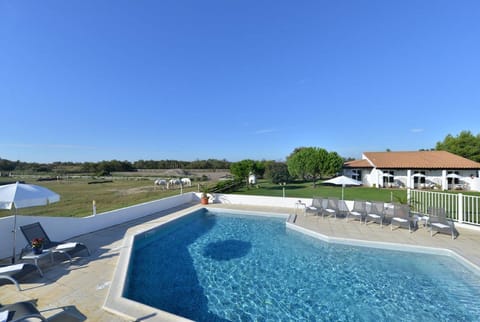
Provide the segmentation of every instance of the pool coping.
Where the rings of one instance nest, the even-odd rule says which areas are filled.
[[[478,266],[451,249],[415,245],[401,244],[389,242],[369,241],[357,239],[328,236],[300,226],[294,223],[296,215],[285,213],[251,210],[244,210],[225,208],[213,208],[198,205],[193,207],[176,212],[129,229],[125,235],[109,291],[104,302],[103,309],[112,313],[133,321],[159,320],[168,322],[171,321],[193,321],[188,319],[123,297],[125,282],[127,278],[128,270],[128,264],[130,261],[132,247],[136,236],[171,222],[201,209],[206,209],[213,212],[230,212],[235,214],[256,215],[285,218],[285,224],[287,228],[328,243],[342,244],[363,247],[378,248],[390,250],[448,256],[456,259],[459,263],[472,270],[480,276],[480,269]]]
[[[456,252],[452,250],[444,248],[432,247],[416,245],[401,244],[389,242],[369,241],[358,239],[338,237],[332,237],[301,227],[291,222],[286,222],[287,228],[304,234],[311,237],[316,238],[328,243],[340,244],[361,247],[375,248],[396,251],[420,253],[451,257],[480,276],[480,267],[470,261]]]

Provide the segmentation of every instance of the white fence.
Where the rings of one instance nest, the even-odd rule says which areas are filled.
[[[465,195],[461,193],[457,194],[418,190],[409,190],[408,193],[409,204],[413,206],[413,208],[422,213],[426,213],[429,206],[430,207],[441,207],[445,209],[448,217],[460,223],[463,223],[475,225],[480,225],[480,197],[476,196]]]

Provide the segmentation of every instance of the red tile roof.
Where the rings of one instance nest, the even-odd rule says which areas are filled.
[[[363,155],[365,159],[346,162],[344,167],[351,168],[371,168],[373,167],[385,169],[469,169],[480,169],[480,163],[464,158],[446,151],[407,151],[403,152],[365,152]]]
[[[373,168],[373,166],[369,161],[365,159],[360,159],[362,160],[357,160],[349,161],[344,163],[344,167],[351,168]]]

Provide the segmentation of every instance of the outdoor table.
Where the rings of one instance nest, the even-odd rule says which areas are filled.
[[[53,264],[53,252],[51,252],[48,248],[47,250],[43,250],[42,253],[38,254],[36,254],[32,251],[30,251],[22,255],[20,259],[25,261],[30,260],[34,261],[34,264],[37,266],[41,276],[43,276],[43,272],[41,270],[39,264],[38,266],[38,261],[43,258],[47,256],[50,256],[51,261]]]
[[[421,213],[415,213],[413,216],[414,219],[416,223],[424,221],[423,222],[423,227],[427,227],[428,225],[429,220],[429,216],[426,215]]]
[[[39,260],[49,255],[52,263],[54,262],[54,254],[59,253],[65,255],[68,259],[70,264],[72,263],[72,259],[68,252],[76,247],[76,243],[66,243],[56,246],[58,247],[43,250],[41,254],[35,254],[32,249],[28,251],[21,255],[20,259],[25,261],[32,260],[36,266],[39,267],[40,274],[43,276],[43,272],[42,272],[38,263]]]

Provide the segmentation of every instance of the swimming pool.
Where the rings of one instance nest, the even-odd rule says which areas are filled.
[[[128,276],[123,295],[128,298],[196,321],[306,320],[357,321],[383,320],[413,321],[477,320],[480,315],[480,280],[477,274],[450,257],[326,243],[285,228],[285,218],[266,217],[214,211],[203,209],[136,238],[130,260]]]

